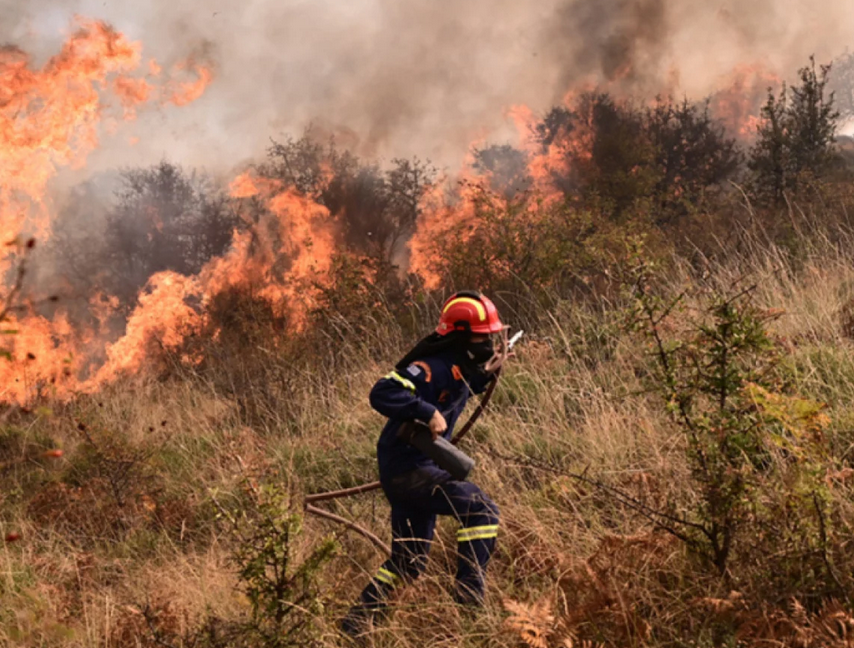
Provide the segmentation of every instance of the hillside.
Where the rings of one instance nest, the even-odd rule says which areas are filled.
[[[0,229],[3,244],[0,325],[0,644],[9,646],[225,648],[343,645],[337,624],[384,558],[390,507],[378,490],[305,507],[305,496],[370,483],[377,478],[376,442],[384,420],[368,403],[370,388],[437,322],[441,304],[456,290],[478,288],[494,300],[508,326],[527,333],[463,446],[478,462],[473,478],[501,508],[501,526],[483,611],[456,606],[451,595],[456,525],[442,519],[425,576],[395,597],[390,614],[370,628],[362,644],[383,647],[623,648],[734,647],[840,648],[854,644],[854,554],[851,546],[854,430],[854,167],[851,140],[839,134],[854,112],[854,56],[845,54],[826,66],[811,57],[794,75],[765,63],[729,64],[728,71],[692,81],[706,96],[688,99],[676,68],[645,75],[653,48],[643,12],[625,4],[627,48],[618,37],[605,72],[537,93],[562,98],[549,107],[505,106],[503,130],[443,125],[450,142],[430,144],[465,161],[453,172],[414,155],[384,159],[378,143],[346,129],[305,128],[299,136],[276,132],[251,159],[203,168],[142,154],[132,166],[109,167],[101,142],[121,132],[129,150],[141,142],[129,125],[171,123],[171,110],[203,109],[221,70],[242,82],[210,43],[157,60],[105,21],[74,18],[63,44],[49,58],[16,46],[0,47]],[[414,111],[388,132],[401,139],[421,122]],[[730,31],[736,18],[724,11],[714,19]],[[468,69],[454,92],[468,92]],[[444,74],[430,81],[444,97]],[[556,17],[572,15],[557,1]]]
[[[768,312],[769,347],[760,351],[773,366],[782,401],[757,422],[764,464],[738,468],[755,487],[738,508],[738,530],[723,574],[695,546],[676,537],[692,530],[674,519],[702,521],[703,484],[692,470],[688,438],[655,386],[653,349],[641,334],[626,331],[630,300],[608,305],[561,303],[523,346],[497,388],[493,402],[464,445],[477,461],[476,479],[503,511],[498,555],[490,570],[488,607],[482,616],[471,616],[452,604],[448,589],[454,553],[453,523],[443,521],[426,576],[397,600],[390,618],[373,630],[371,646],[613,646],[740,645],[845,646],[851,622],[846,602],[852,594],[850,467],[854,347],[850,338],[854,259],[827,246],[814,249],[793,265],[785,255],[766,249],[710,270],[702,280],[676,262],[660,290],[665,297],[689,290],[684,306],[662,330],[668,340],[691,339],[693,322],[717,293],[747,290],[758,312]],[[4,530],[2,608],[4,642],[8,645],[120,646],[261,645],[251,629],[252,596],[248,587],[265,579],[238,572],[259,533],[282,543],[290,573],[298,574],[317,550],[330,550],[294,582],[282,628],[295,634],[282,645],[336,645],[335,623],[382,558],[366,539],[301,511],[302,496],[374,480],[374,446],[382,420],[367,404],[366,393],[406,345],[389,319],[378,321],[372,337],[354,337],[292,384],[269,384],[262,425],[252,424],[233,398],[202,377],[184,373],[159,380],[118,383],[98,395],[6,413],[2,437]],[[387,541],[387,503],[375,492],[332,503],[327,509],[357,522]],[[270,356],[268,372],[283,360]]]

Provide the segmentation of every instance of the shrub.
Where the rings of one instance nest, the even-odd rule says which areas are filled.
[[[688,292],[668,299],[653,292],[654,277],[649,264],[640,262],[632,268],[630,286],[634,304],[628,313],[632,326],[643,334],[654,360],[649,379],[661,396],[683,438],[686,459],[691,471],[693,496],[681,504],[685,516],[662,516],[673,532],[713,565],[721,575],[728,575],[734,554],[756,566],[767,582],[773,581],[782,589],[824,588],[833,576],[821,557],[826,555],[829,497],[822,477],[827,466],[823,430],[830,421],[824,413],[825,405],[788,392],[778,365],[779,347],[767,326],[780,312],[764,310],[755,304],[755,287],[734,287],[727,293],[710,287],[700,295],[699,305],[687,305]]]
[[[221,520],[226,523],[233,540],[232,559],[238,571],[238,578],[251,607],[250,620],[232,627],[228,645],[258,646],[273,648],[310,645],[318,630],[315,624],[323,607],[323,600],[316,582],[319,571],[335,554],[338,546],[331,538],[324,539],[301,560],[296,557],[296,544],[301,532],[302,516],[295,511],[291,495],[280,486],[272,484],[257,485],[248,479],[245,483],[245,498],[228,507],[219,505]]]

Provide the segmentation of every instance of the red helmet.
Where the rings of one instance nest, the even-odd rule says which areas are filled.
[[[445,335],[453,331],[467,331],[478,334],[489,334],[499,332],[503,329],[503,325],[499,318],[498,312],[492,301],[477,291],[463,291],[455,294],[448,299],[443,306],[439,323],[435,331],[441,335]]]

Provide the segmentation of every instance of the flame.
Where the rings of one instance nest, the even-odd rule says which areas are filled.
[[[177,106],[183,106],[193,102],[201,97],[213,79],[213,72],[211,68],[192,59],[176,64],[173,68],[173,80],[170,84],[170,90],[165,100]],[[195,80],[181,81],[174,80],[185,75],[195,76]]]
[[[0,241],[8,243],[32,235],[44,238],[50,235],[52,211],[47,197],[49,181],[64,167],[81,168],[99,143],[101,131],[116,131],[120,120],[134,120],[138,109],[163,93],[139,74],[142,47],[103,22],[76,18],[73,32],[57,54],[39,69],[34,68],[30,56],[16,47],[0,48]],[[60,309],[48,320],[32,306],[8,316],[3,325],[2,349],[7,358],[0,363],[0,401],[21,403],[47,391],[58,397],[67,397],[88,385],[77,383],[76,374],[81,368],[79,350],[95,342],[97,330],[77,332],[70,324],[66,313]],[[196,82],[168,90],[173,103],[184,104],[200,96],[212,76],[207,68],[192,68],[199,78]],[[132,343],[126,342],[108,349],[109,366],[126,364]],[[143,318],[128,323],[128,339],[140,338],[149,322]],[[6,272],[22,255],[8,254],[0,262],[0,272]],[[148,299],[153,301],[168,292],[166,288],[157,286]],[[148,69],[153,75],[159,67],[152,59]],[[108,317],[94,310],[95,318]]]
[[[619,69],[610,81],[598,85],[591,79],[583,79],[563,97],[563,105],[572,112],[572,127],[564,132],[553,133],[550,141],[544,142],[536,133],[542,119],[529,106],[513,105],[505,112],[515,126],[518,134],[518,147],[526,156],[526,174],[530,181],[531,197],[520,196],[523,208],[515,210],[518,218],[535,219],[545,211],[534,207],[548,207],[564,199],[566,195],[556,181],[570,179],[592,160],[595,137],[593,105],[587,98],[598,92],[610,95],[615,101],[628,100],[622,88],[624,82],[632,73],[632,68]],[[483,223],[476,215],[476,201],[483,198],[472,186],[489,186],[490,173],[474,174],[470,164],[459,174],[462,179],[460,191],[451,200],[436,187],[429,188],[422,199],[422,210],[414,236],[409,242],[410,270],[420,276],[428,289],[438,288],[442,281],[442,270],[437,265],[432,251],[439,241],[453,239],[466,241],[473,237],[477,223]],[[709,103],[712,116],[720,120],[731,135],[743,141],[750,141],[764,121],[759,115],[769,87],[779,83],[780,79],[762,64],[738,66],[719,83],[721,90],[713,95]],[[671,96],[679,85],[678,69],[673,68],[665,81]],[[498,261],[492,265],[499,272]]]
[[[564,193],[556,184],[555,179],[571,177],[573,163],[584,163],[592,158],[592,148],[595,135],[592,124],[592,111],[578,100],[579,93],[566,93],[565,102],[574,112],[573,128],[569,131],[557,133],[551,142],[545,143],[537,136],[536,127],[541,121],[531,108],[523,105],[512,106],[507,111],[507,116],[515,125],[519,140],[519,147],[526,156],[526,172],[531,191],[507,199],[493,194],[490,199],[497,202],[490,207],[501,209],[512,201],[523,208],[515,211],[515,218],[534,219],[548,207],[564,199]],[[433,249],[446,240],[470,241],[484,224],[477,212],[484,201],[483,187],[490,187],[491,175],[488,171],[476,173],[472,167],[472,160],[468,159],[459,175],[461,179],[458,191],[450,199],[439,183],[427,188],[422,198],[421,211],[414,234],[408,245],[410,253],[409,270],[419,275],[427,289],[437,289],[442,283],[442,269],[438,266]],[[478,148],[477,141],[469,150]]]
[[[36,395],[52,395],[65,396],[70,393],[70,377],[74,367],[74,356],[70,350],[74,345],[74,332],[65,314],[60,312],[50,320],[32,313],[21,319],[11,315],[3,325],[5,335],[14,340],[14,344],[0,364],[0,402],[26,402]]]
[[[710,106],[711,114],[722,121],[730,135],[744,141],[749,141],[755,137],[757,129],[763,122],[760,112],[770,88],[779,85],[781,79],[762,64],[740,65],[722,79],[719,85],[722,89],[712,95]]]
[[[259,202],[266,209],[260,220],[250,230],[234,233],[230,249],[222,256],[211,259],[196,276],[189,277],[172,272],[162,272],[151,277],[127,323],[125,335],[107,348],[107,361],[82,388],[90,392],[124,374],[137,374],[151,357],[152,346],[169,351],[178,350],[189,335],[199,332],[211,322],[207,310],[217,295],[234,288],[250,291],[257,297],[267,301],[279,314],[290,314],[297,329],[306,322],[298,315],[312,304],[310,279],[321,280],[330,267],[335,246],[332,227],[334,222],[326,208],[272,180],[244,173],[233,180],[230,186],[231,197]],[[289,270],[277,273],[274,266],[283,259],[290,259]],[[201,358],[182,358],[186,362],[197,363]]]
[[[188,304],[189,299],[199,292],[197,279],[172,272],[161,272],[150,278],[145,289],[138,299],[138,304],[128,320],[125,335],[118,341],[107,346],[108,360],[84,386],[84,390],[92,390],[126,372],[135,371],[142,365],[152,344],[157,344],[167,350],[176,350],[189,333],[199,330],[203,320],[199,313]]]
[[[326,281],[336,249],[338,222],[316,196],[301,195],[292,187],[250,171],[233,178],[228,191],[244,221],[225,254],[212,259],[193,277],[164,271],[149,278],[126,322],[115,297],[95,294],[89,302],[90,328],[72,327],[67,313],[58,308],[49,319],[35,304],[8,317],[0,347],[9,358],[0,362],[0,401],[21,403],[48,393],[60,399],[95,390],[120,376],[139,372],[152,361],[153,350],[181,351],[188,337],[203,331],[216,337],[210,312],[217,297],[232,289],[249,291],[288,319],[297,330],[306,324],[303,315],[315,304],[316,287]],[[40,69],[34,69],[29,55],[16,48],[0,49],[0,243],[20,241],[25,234],[50,235],[51,207],[46,198],[51,179],[64,167],[81,168],[105,132],[117,131],[121,122],[133,120],[145,105],[186,105],[200,98],[214,78],[213,68],[192,57],[165,69],[155,59],[142,60],[142,48],[105,23],[78,19],[76,28],[59,53]],[[499,210],[513,201],[512,218],[544,218],[541,207],[565,198],[555,179],[572,177],[574,166],[590,162],[595,135],[591,107],[578,99],[592,88],[587,81],[565,96],[564,104],[573,110],[573,127],[544,143],[535,130],[541,119],[527,106],[511,106],[506,113],[518,131],[518,148],[523,152],[530,193],[512,197],[489,196]],[[432,252],[446,240],[471,241],[485,225],[479,213],[484,202],[483,188],[495,179],[488,170],[475,171],[473,151],[485,138],[473,144],[454,192],[448,191],[448,177],[431,184],[422,195],[416,232],[409,243],[411,270],[421,276],[427,289],[439,288],[444,276]],[[757,115],[768,85],[778,80],[761,66],[744,66],[722,81],[726,88],[712,97],[712,113],[726,122],[731,131],[747,138],[759,122]],[[326,161],[320,166],[324,185],[335,179],[333,167]],[[622,68],[611,83],[622,83],[633,70]],[[15,258],[11,254],[0,263],[0,272],[8,271]],[[199,357],[183,357],[183,362],[198,363]],[[120,335],[114,334],[118,324],[124,327]],[[161,227],[154,212],[151,221]]]
[[[134,86],[125,75],[140,63],[140,47],[104,23],[80,20],[77,29],[59,53],[40,70],[32,70],[30,57],[21,50],[8,47],[0,50],[0,240],[14,240],[25,228],[32,233],[43,235],[49,231],[49,213],[44,202],[47,184],[61,166],[80,167],[98,143],[97,128],[103,109],[101,89],[112,75],[120,75],[112,85],[126,109],[130,109],[135,99],[144,93],[140,86]]]
[[[546,146],[534,137],[534,129],[539,119],[531,109],[526,106],[514,106],[508,112],[508,116],[513,120],[520,138],[521,144],[528,157],[528,174],[533,182],[533,187],[546,202],[558,201],[563,196],[554,183],[555,177],[567,177],[571,174],[570,160],[589,160],[592,156],[591,152],[593,143],[594,133],[589,120],[576,119],[571,133],[560,133]],[[573,95],[566,95],[567,106],[571,106],[575,101]]]
[[[7,402],[24,402],[48,389],[59,399],[96,389],[121,375],[138,372],[150,357],[152,348],[176,351],[188,337],[210,323],[206,309],[218,294],[232,287],[249,288],[284,314],[295,304],[311,305],[311,283],[329,270],[334,249],[334,221],[327,209],[277,182],[246,173],[232,181],[231,196],[261,206],[260,216],[246,216],[250,230],[234,234],[231,247],[222,257],[211,259],[196,277],[166,271],[150,277],[119,338],[104,347],[103,338],[116,321],[118,300],[107,295],[95,295],[90,302],[93,327],[76,331],[61,310],[48,320],[34,309],[7,322],[7,362],[0,364],[0,399]],[[13,241],[25,230],[47,235],[50,230],[50,206],[44,200],[49,181],[64,166],[82,167],[89,153],[97,147],[100,131],[118,129],[109,109],[114,102],[122,120],[135,119],[139,107],[157,100],[181,106],[200,98],[214,76],[210,67],[189,59],[172,67],[167,79],[157,86],[163,68],[153,59],[147,60],[147,75],[141,68],[141,47],[103,23],[84,20],[59,54],[40,70],[33,70],[26,53],[10,49],[0,50],[0,167],[0,236]],[[331,169],[324,170],[331,180]]]
[[[440,286],[443,278],[436,264],[433,248],[440,241],[457,239],[461,232],[465,241],[471,236],[476,220],[474,194],[474,183],[462,183],[459,199],[456,203],[450,203],[441,182],[437,182],[427,188],[422,199],[422,211],[417,223],[417,229],[408,244],[410,252],[409,269],[421,277],[427,289],[432,290]]]
[[[257,228],[265,253],[272,257],[285,256],[293,259],[290,271],[290,278],[296,280],[308,278],[313,275],[325,273],[329,268],[335,247],[331,224],[332,220],[328,209],[318,204],[308,197],[298,194],[294,189],[284,187],[280,182],[243,173],[232,181],[229,194],[236,198],[259,198],[275,217],[280,243],[276,243],[263,233],[269,230],[267,226]]]
[[[136,107],[147,102],[151,96],[153,88],[145,79],[136,78],[124,76],[120,76],[115,79],[113,83],[113,91],[120,100],[125,110],[124,115],[125,120],[130,120],[136,118]]]
[[[280,312],[284,312],[287,303],[296,299],[311,302],[311,297],[300,289],[306,281],[322,277],[330,268],[335,247],[334,234],[334,220],[326,207],[319,205],[310,198],[299,194],[292,188],[284,187],[280,182],[244,173],[233,180],[230,186],[230,194],[235,198],[259,200],[265,206],[274,220],[270,223],[264,217],[253,230],[258,245],[251,258],[243,260],[246,270],[265,277],[260,285],[254,280],[256,294],[268,300]],[[277,280],[271,268],[273,261],[284,258],[290,259],[290,267],[284,276]],[[222,271],[212,272],[208,284],[221,283],[224,277]],[[229,281],[234,282],[242,274],[233,270],[228,273]],[[223,262],[233,268],[234,259]]]

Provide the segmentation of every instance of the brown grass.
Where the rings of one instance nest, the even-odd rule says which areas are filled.
[[[372,629],[367,646],[525,646],[532,648],[623,646],[854,646],[851,606],[843,600],[773,600],[761,586],[762,569],[745,564],[725,580],[713,574],[677,540],[598,487],[565,475],[584,473],[655,509],[691,503],[683,441],[654,394],[649,394],[638,371],[646,350],[619,330],[617,313],[589,310],[573,319],[570,304],[519,349],[519,357],[500,384],[493,406],[465,444],[478,462],[474,480],[498,502],[503,514],[499,550],[490,569],[487,607],[477,616],[454,607],[449,594],[455,556],[453,523],[441,523],[427,574],[398,597],[390,617]],[[366,403],[370,387],[402,350],[387,347],[401,332],[376,327],[374,339],[360,338],[335,364],[348,370],[302,372],[296,400],[266,414],[263,425],[247,421],[237,403],[202,375],[121,384],[42,414],[11,413],[1,432],[0,531],[21,533],[20,540],[0,545],[0,646],[182,646],[212,617],[229,622],[247,618],[248,604],[229,561],[231,539],[218,523],[212,498],[235,498],[245,477],[291,484],[295,496],[374,480],[373,446],[383,421]],[[786,312],[773,326],[788,350],[784,361],[799,392],[831,403],[829,480],[836,503],[832,523],[842,530],[852,518],[849,481],[841,477],[854,446],[854,347],[851,342],[854,295],[854,258],[826,246],[793,264],[782,253],[764,251],[711,271],[719,285],[756,282],[762,306]],[[304,557],[323,536],[336,534],[342,549],[318,579],[325,603],[316,646],[339,646],[335,623],[383,558],[371,544],[320,519],[308,518],[296,552]],[[387,505],[379,493],[331,503],[329,508],[388,538]],[[104,461],[129,461],[137,457],[117,502]],[[828,549],[841,572],[854,565],[847,539]],[[693,279],[677,262],[671,280],[673,293]],[[32,459],[34,451],[50,446],[65,450],[61,459]],[[385,348],[383,362],[369,360],[364,348]],[[102,458],[94,457],[80,422],[99,445]],[[848,595],[854,595],[850,575],[840,582]]]

